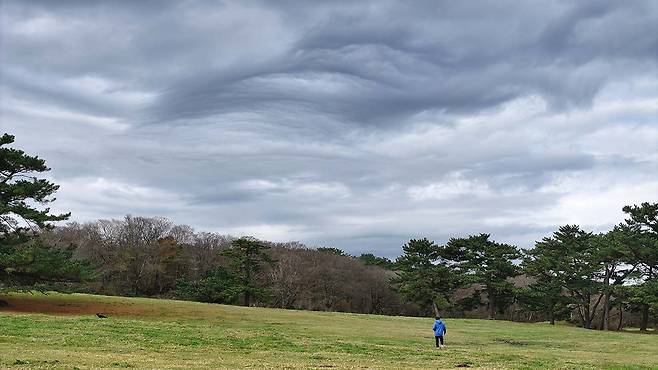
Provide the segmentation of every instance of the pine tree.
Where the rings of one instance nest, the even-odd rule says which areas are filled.
[[[600,265],[600,270],[598,280],[602,281],[603,299],[603,308],[601,326],[602,330],[609,330],[610,312],[611,312],[613,296],[614,292],[619,291],[618,287],[623,286],[626,282],[632,278],[637,278],[639,274],[639,261],[637,257],[642,248],[641,239],[628,225],[622,224],[616,226],[610,231],[604,234],[597,235],[593,240],[597,249],[593,257]]]
[[[494,320],[497,312],[501,312],[513,302],[515,291],[514,284],[508,279],[519,275],[519,268],[513,262],[521,257],[520,251],[514,246],[489,240],[490,234],[480,234],[462,238],[451,238],[442,250],[442,254],[446,260],[452,261],[452,266],[456,273],[464,277],[464,283],[474,284],[487,295],[488,303],[489,318]]]
[[[201,279],[197,281],[185,280],[178,281],[176,290],[174,291],[174,295],[182,299],[203,302],[225,304],[234,304],[239,297],[243,293],[241,289],[242,285],[239,281],[222,266],[218,266]]]
[[[555,244],[545,238],[542,242],[537,242],[534,248],[526,252],[522,265],[523,271],[526,275],[534,280],[528,287],[519,291],[519,298],[522,306],[527,310],[546,314],[552,326],[557,318],[558,320],[568,313],[568,305],[573,302],[572,298],[565,295],[563,289],[565,282],[564,269],[561,267],[567,262],[563,261],[564,255],[559,248],[554,248]]]
[[[652,308],[658,312],[658,297],[658,203],[648,203],[644,202],[639,206],[625,206],[622,210],[630,216],[625,222],[631,230],[635,233],[639,246],[636,250],[635,255],[642,281],[641,285],[636,287],[632,291],[633,300],[641,306],[642,315],[640,328],[642,332],[647,330],[649,315]]]
[[[601,268],[598,256],[598,245],[593,234],[582,230],[576,225],[564,225],[550,237],[546,237],[536,244],[536,249],[540,249],[543,254],[553,259],[554,267],[559,273],[559,280],[563,289],[572,299],[583,327],[590,329],[597,309],[603,299],[602,284],[598,279]]]
[[[386,269],[391,270],[394,268],[394,263],[389,259],[384,257],[380,257],[375,255],[371,253],[367,253],[359,255],[358,259],[366,265],[374,266],[378,266]]]
[[[236,276],[237,286],[236,290],[244,296],[244,306],[250,306],[252,297],[261,297],[265,294],[265,289],[259,285],[256,279],[257,275],[262,269],[265,264],[274,264],[274,262],[265,251],[270,248],[258,240],[250,237],[243,237],[233,241],[231,247],[223,251],[222,255],[229,258],[233,274]]]
[[[397,290],[407,299],[426,309],[426,313],[432,311],[436,315],[439,310],[444,310],[450,308],[450,296],[456,287],[456,281],[448,266],[440,262],[439,246],[424,237],[423,239],[412,239],[403,246],[403,255],[398,258],[395,263],[395,269],[397,276],[391,281]]]
[[[5,147],[14,142],[15,137],[5,133],[0,139],[0,237],[5,237],[10,234],[25,233],[37,229],[52,228],[51,222],[69,219],[70,213],[57,215],[51,214],[49,208],[39,209],[34,203],[45,205],[53,201],[52,195],[56,192],[59,187],[47,180],[34,177],[33,173],[42,173],[50,170],[46,165],[44,160],[36,156],[29,156],[21,150]]]
[[[46,179],[40,179],[33,175],[49,171],[44,160],[34,156],[30,156],[21,150],[5,147],[14,142],[14,136],[5,133],[0,139],[0,290],[43,289],[51,289],[58,284],[65,284],[82,281],[93,277],[88,264],[72,259],[72,248],[52,248],[44,244],[39,237],[39,232],[53,227],[52,222],[66,220],[71,214],[52,214],[46,205],[54,200],[52,196],[59,187]]]

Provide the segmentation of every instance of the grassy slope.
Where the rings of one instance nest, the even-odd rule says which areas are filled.
[[[563,326],[551,327],[545,324],[528,324],[497,321],[448,319],[447,347],[443,350],[434,350],[430,319],[295,311],[258,308],[251,308],[173,301],[80,295],[52,295],[48,297],[17,295],[8,298],[13,306],[21,310],[55,312],[59,315],[9,312],[0,312],[0,368],[156,368],[161,369],[240,368],[432,368],[475,367],[488,368],[658,368],[658,335],[591,331]],[[108,313],[110,318],[102,321],[91,315],[99,310]]]

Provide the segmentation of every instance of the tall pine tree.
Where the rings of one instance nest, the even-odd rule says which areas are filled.
[[[436,316],[440,311],[450,309],[450,297],[456,287],[456,280],[450,269],[440,261],[439,246],[426,238],[422,239],[412,239],[403,246],[403,255],[398,258],[394,264],[397,275],[392,281],[397,290],[407,299],[417,304],[427,313],[431,312]]]
[[[641,239],[637,233],[631,228],[624,224],[616,225],[611,231],[604,234],[597,235],[594,240],[596,251],[593,257],[597,260],[600,265],[599,279],[602,283],[603,297],[603,307],[601,321],[601,326],[602,330],[609,330],[610,326],[610,315],[612,307],[613,294],[620,291],[620,287],[624,286],[629,280],[636,278],[640,275],[640,263],[638,256],[642,249]]]
[[[573,302],[573,298],[565,295],[564,286],[566,277],[564,268],[566,255],[548,238],[536,243],[534,247],[526,252],[524,258],[522,266],[524,273],[534,281],[529,286],[520,290],[519,294],[520,302],[524,308],[530,311],[544,313],[552,325],[556,324],[554,320],[563,318],[568,312],[568,305]]]
[[[495,319],[497,312],[502,312],[513,302],[515,289],[513,283],[508,279],[519,275],[519,268],[513,262],[521,257],[520,251],[514,246],[489,240],[490,234],[481,234],[462,238],[451,238],[447,244],[442,248],[441,254],[446,260],[451,261],[451,266],[457,274],[462,276],[464,282],[474,284],[477,290],[486,293],[489,319]]]
[[[563,289],[572,299],[578,316],[583,327],[590,329],[597,310],[604,296],[601,292],[602,284],[599,278],[601,269],[598,253],[598,245],[595,241],[595,236],[591,233],[581,230],[578,225],[564,225],[550,237],[543,238],[535,247],[554,260],[554,267],[560,274],[559,280]]]
[[[639,246],[636,250],[635,256],[638,266],[640,277],[642,283],[634,288],[632,292],[633,301],[640,305],[642,314],[641,323],[641,331],[646,331],[651,310],[658,311],[658,203],[645,203],[639,205],[627,206],[622,209],[630,217],[625,221],[629,228],[636,234]]]
[[[262,297],[266,290],[258,284],[257,275],[262,269],[265,264],[274,264],[274,262],[265,251],[270,248],[257,239],[249,237],[243,237],[233,241],[231,247],[223,251],[222,254],[230,259],[230,265],[235,278],[236,286],[234,289],[244,296],[244,306],[250,306],[252,298]]]
[[[14,136],[5,133],[0,139],[0,290],[41,289],[51,288],[61,283],[79,282],[91,277],[91,271],[87,264],[72,259],[72,248],[57,249],[47,246],[39,238],[39,232],[53,227],[52,222],[66,220],[71,214],[52,214],[46,205],[54,200],[53,195],[59,187],[46,179],[39,179],[35,175],[49,171],[44,160],[36,156],[27,155],[24,151],[6,146],[14,142]]]

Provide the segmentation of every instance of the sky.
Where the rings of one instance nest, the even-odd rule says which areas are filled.
[[[428,237],[442,244],[450,238],[488,232],[493,239],[526,248],[564,224],[578,224],[589,231],[604,231],[623,220],[623,205],[658,201],[658,1],[309,1],[1,1],[0,15],[0,130],[16,135],[15,146],[44,158],[52,169],[47,177],[61,186],[52,210],[72,212],[71,220],[80,222],[131,215],[164,217],[199,230],[340,248],[348,252],[395,257],[409,238]]]

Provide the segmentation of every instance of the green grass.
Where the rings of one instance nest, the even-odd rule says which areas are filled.
[[[570,327],[497,321],[448,319],[447,348],[435,350],[431,319],[251,308],[174,301],[97,296],[50,294],[45,300],[38,296],[15,295],[9,298],[22,302],[25,307],[41,307],[50,312],[64,312],[69,309],[77,315],[55,315],[0,312],[0,368],[45,369],[147,368],[151,369],[282,368],[295,369],[358,368],[472,368],[555,369],[658,369],[658,336],[624,332],[599,332]],[[100,309],[109,314],[109,319],[101,320],[90,314]]]

